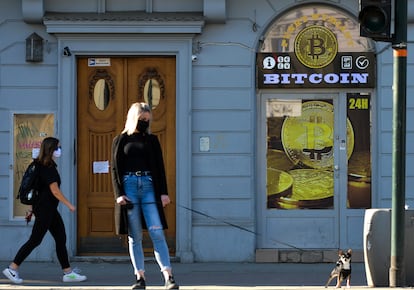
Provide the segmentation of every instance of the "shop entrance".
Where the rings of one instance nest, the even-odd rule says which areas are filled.
[[[175,57],[79,57],[77,61],[78,74],[77,81],[77,138],[76,151],[77,161],[77,255],[125,255],[127,251],[126,237],[115,236],[114,215],[114,199],[110,173],[111,147],[113,138],[123,130],[127,112],[131,104],[135,102],[148,102],[153,110],[152,132],[158,136],[160,141],[163,152],[169,193],[171,200],[175,200],[176,169],[175,120],[176,96]],[[166,216],[169,228],[166,232],[166,238],[172,255],[175,251],[176,220],[175,207],[166,207]],[[152,243],[146,234],[144,240],[145,253],[152,252]]]
[[[262,184],[267,185],[260,190],[259,227],[260,235],[259,248],[289,248],[312,249],[320,248],[327,249],[349,248],[362,249],[363,216],[365,208],[371,208],[371,185],[370,134],[371,128],[370,119],[370,95],[363,93],[296,93],[276,94],[266,93],[261,95],[261,118],[266,121],[261,130],[260,147],[265,149],[259,160],[259,166],[264,171]]]

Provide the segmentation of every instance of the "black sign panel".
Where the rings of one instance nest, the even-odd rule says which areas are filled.
[[[299,61],[294,53],[257,53],[257,61],[258,89],[271,88],[371,88],[375,87],[376,77],[375,78],[376,66],[375,57],[374,53],[366,52],[343,52],[337,54],[331,63],[322,68],[313,68],[306,66]]]

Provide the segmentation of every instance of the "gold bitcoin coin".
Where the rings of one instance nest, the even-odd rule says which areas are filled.
[[[334,118],[333,105],[327,102],[321,101],[310,101],[303,103],[301,116],[297,117],[287,117],[282,126],[282,143],[284,150],[291,161],[299,168],[311,168],[329,170],[333,169],[334,156],[333,152],[334,138]],[[354,133],[349,119],[347,119],[347,153],[348,159],[351,155],[354,147]]]
[[[293,178],[293,186],[292,195],[280,197],[273,201],[274,207],[284,209],[313,209],[332,208],[333,204],[334,189],[333,172],[313,169],[299,169],[295,170],[292,170],[288,172]]]
[[[349,160],[348,165],[348,208],[371,208],[371,160],[369,151],[361,151],[359,152],[354,152]]]
[[[370,151],[360,151],[358,152],[354,151],[348,162],[348,174],[356,176],[360,178],[363,177],[371,177],[371,164]]]
[[[310,68],[322,68],[330,64],[336,57],[338,50],[338,43],[335,34],[327,28],[323,26],[314,25],[305,28],[297,34],[294,43],[294,51],[296,56],[301,63]]]
[[[278,200],[279,198],[284,197],[290,196],[292,193],[292,189],[293,179],[291,175],[286,172],[268,167],[267,172],[267,208],[277,208]]]
[[[267,170],[267,192],[268,196],[287,196],[291,194],[292,193],[291,188],[292,190],[293,179],[291,175],[283,171],[275,169],[269,168]]]
[[[298,169],[287,172],[292,176],[293,180],[293,190],[292,194],[291,199],[295,200],[302,201],[318,200],[327,198],[333,196],[334,190],[333,172],[329,171],[320,170],[312,169]]]

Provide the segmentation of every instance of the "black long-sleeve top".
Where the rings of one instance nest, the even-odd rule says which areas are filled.
[[[129,159],[125,162],[125,148],[129,147],[124,145],[134,139],[134,135],[120,134],[113,139],[112,149],[111,174],[114,191],[114,196],[116,200],[119,196],[125,195],[122,182],[124,174],[129,171],[146,170],[151,171],[155,195],[157,202],[157,206],[161,221],[164,229],[168,228],[161,200],[161,195],[168,195],[166,176],[161,147],[157,136],[152,134],[146,134],[145,139],[146,144],[145,147],[146,156],[140,158],[138,155],[136,160]],[[115,224],[117,234],[128,234],[128,227],[126,211],[123,207],[115,203]],[[148,169],[145,168],[134,170],[129,166],[134,163],[138,166],[148,166]],[[142,225],[146,228],[145,221]],[[144,158],[149,162],[143,162]]]

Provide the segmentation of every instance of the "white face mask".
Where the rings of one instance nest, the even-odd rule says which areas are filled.
[[[57,158],[61,157],[61,148],[56,149],[53,153],[53,157]]]

